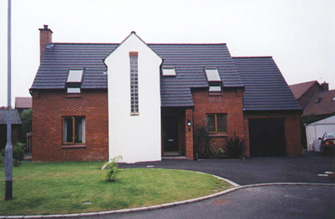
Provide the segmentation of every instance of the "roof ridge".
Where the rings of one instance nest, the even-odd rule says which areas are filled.
[[[227,45],[227,43],[146,43],[149,45]]]
[[[79,43],[75,42],[53,42],[49,44],[57,44],[72,45],[118,45],[121,43],[91,43],[77,42]]]
[[[231,58],[274,58],[271,56],[234,56]]]

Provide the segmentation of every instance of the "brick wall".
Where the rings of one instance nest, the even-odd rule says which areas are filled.
[[[69,98],[63,89],[58,91],[33,91],[32,95],[33,97],[33,142],[32,157],[33,161],[77,161],[100,160],[108,160],[108,111],[107,90],[89,90],[91,91],[82,90],[82,96]],[[86,140],[84,145],[77,148],[73,147],[65,147],[62,144],[62,118],[65,116],[85,116]]]
[[[268,111],[266,112],[245,112],[244,115],[245,136],[247,137],[247,144],[246,156],[248,157],[250,156],[250,152],[249,148],[250,144],[249,139],[249,126],[248,119],[254,119],[275,118],[281,118],[285,120],[285,134],[286,148],[286,152],[287,156],[300,156],[302,148],[301,144],[300,131],[300,112],[292,111],[293,112],[288,111],[284,112],[272,112]]]
[[[243,90],[235,88],[236,89],[224,89],[221,94],[210,94],[207,89],[197,89],[192,91],[194,106],[194,127],[195,131],[199,128],[206,125],[206,114],[211,113],[227,113],[227,134],[211,134],[211,143],[217,147],[223,148],[225,140],[230,137],[235,133],[239,136],[243,138],[245,134],[244,131],[243,108]],[[195,148],[196,151],[199,151],[199,148]]]

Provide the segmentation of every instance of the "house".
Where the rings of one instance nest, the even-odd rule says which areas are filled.
[[[6,147],[7,141],[7,116],[8,110],[5,108],[0,108],[0,151]],[[21,121],[19,116],[16,110],[12,108],[11,112],[11,116],[12,132],[11,130],[12,136],[12,145],[15,145],[18,141],[18,131],[21,124]]]
[[[310,81],[308,82],[300,83],[291,85],[289,86],[296,99],[297,99],[302,108],[303,109],[304,109],[316,93],[323,91],[327,91],[328,89],[328,83],[325,82],[320,85],[318,81]]]
[[[232,58],[226,44],[147,44],[133,31],[122,43],[52,43],[52,32],[46,24],[40,31],[40,39],[41,63],[30,90],[33,101],[33,146],[32,157],[33,161],[107,160],[120,154],[125,162],[158,161],[168,155],[183,155],[188,159],[193,159],[194,154],[202,150],[194,144],[193,133],[205,125],[209,132],[212,144],[218,147],[224,147],[225,140],[235,134],[246,139],[247,149],[244,156],[284,155],[291,156],[299,156],[301,151],[300,137],[300,120],[301,108],[289,88],[272,57],[240,57]]]
[[[15,108],[20,115],[23,112],[32,108],[32,98],[30,97],[16,97],[15,100]]]

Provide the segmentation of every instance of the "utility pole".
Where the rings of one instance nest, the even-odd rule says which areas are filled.
[[[8,0],[8,66],[7,87],[8,91],[7,102],[8,100],[7,115],[7,142],[5,150],[5,200],[11,200],[12,198],[12,165],[13,149],[11,139],[11,0]]]

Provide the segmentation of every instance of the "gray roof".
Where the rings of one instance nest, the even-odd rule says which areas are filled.
[[[218,68],[224,87],[244,87],[240,79],[233,61],[227,48],[226,44],[147,44],[152,49],[164,60],[163,66],[171,66],[175,67],[177,73],[177,77],[161,77],[161,94],[162,106],[193,106],[193,102],[191,92],[191,87],[209,87],[206,78],[204,68],[209,67],[214,67]],[[42,60],[31,89],[64,89],[66,84],[69,68],[84,68],[84,75],[81,87],[83,89],[107,89],[107,75],[103,73],[107,70],[103,60],[120,44],[94,44],[54,43],[48,45]]]
[[[19,116],[16,110],[14,109],[12,109],[11,112],[11,124],[22,124]],[[7,123],[7,111],[8,113],[7,109],[1,108],[0,111],[0,123],[1,125],[4,124],[6,125]]]
[[[103,60],[119,45],[117,44],[91,44],[69,43],[56,43],[54,44],[48,44],[32,86],[31,89],[64,89],[65,87],[69,69],[80,68],[80,69],[84,68],[84,73],[81,88],[84,89],[107,89],[107,75],[103,73],[107,70]]]
[[[167,66],[171,66],[175,67],[177,77],[161,77],[161,96],[162,106],[193,106],[193,102],[190,88],[201,88],[208,87],[208,84],[205,73],[204,68],[210,67],[214,67],[218,69],[223,85],[223,87],[242,87],[244,86],[241,80],[228,50],[226,44],[149,44],[150,47],[164,60],[163,67]]]
[[[163,66],[175,67],[177,77],[165,76],[161,76],[161,103],[163,107],[189,107],[193,106],[193,102],[191,92],[191,88],[207,88],[208,86],[204,69],[210,67],[214,67],[218,69],[222,82],[223,87],[245,87],[244,98],[244,106],[245,110],[300,110],[300,107],[286,83],[278,68],[271,57],[246,57],[232,58],[227,48],[226,44],[146,44],[163,59]],[[65,89],[69,69],[80,68],[84,68],[84,72],[81,89],[107,89],[107,75],[104,73],[108,70],[103,60],[120,44],[93,44],[71,43],[53,43],[48,45],[42,60],[31,89]]]
[[[245,85],[245,89],[243,97],[244,107],[245,111],[272,110],[302,110],[288,86],[285,80],[272,57],[234,57],[233,59],[235,63],[242,80]]]

